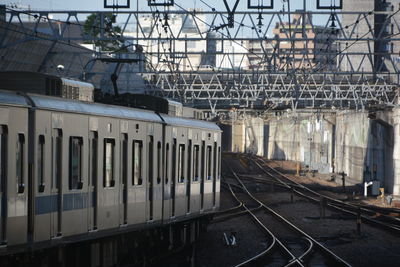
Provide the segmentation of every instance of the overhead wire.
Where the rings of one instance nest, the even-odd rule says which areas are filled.
[[[375,29],[370,26],[370,30],[360,37],[356,39],[353,43],[347,46],[342,50],[336,53],[330,60],[334,59],[356,43],[360,41],[365,41],[361,38],[363,38]],[[216,31],[225,37],[229,37],[229,40],[237,44],[242,47],[251,54],[256,56],[257,58],[262,59],[264,58],[255,53],[239,42],[232,39],[230,36],[223,33],[218,29]],[[195,17],[210,28],[202,33],[207,33],[213,30],[213,26],[207,23],[195,14],[187,10],[181,6],[175,3],[178,7],[189,14],[193,14],[193,17]],[[76,25],[83,27],[83,25],[79,23],[68,21],[64,21],[56,19],[49,18],[43,17],[47,20],[62,23]],[[367,18],[367,16],[374,13],[370,10],[366,15],[352,23],[341,28],[346,29],[354,25]],[[41,39],[49,41],[54,41],[54,39],[49,38],[41,37],[36,34],[32,34],[19,31],[18,32],[33,37],[37,39]],[[32,16],[37,19],[39,16],[39,20],[42,16],[36,14],[32,14],[32,12],[20,11],[6,7],[11,11],[19,12],[25,14]],[[74,47],[81,48],[81,46],[72,44],[61,40],[56,40],[59,42]],[[328,63],[322,65],[317,69],[313,70],[314,73],[320,70],[328,65]],[[93,25],[93,28],[101,29],[105,30],[109,30],[109,28],[105,28],[97,25]],[[399,35],[400,33],[397,33],[390,36],[385,36],[385,38],[390,38],[390,37]],[[122,38],[120,33],[114,33],[119,35],[115,40]],[[398,10],[388,17],[390,18],[394,15],[400,11]],[[241,27],[245,24],[235,21],[235,23],[240,24]],[[122,48],[131,46],[136,44],[131,44],[126,46],[122,46]],[[264,64],[263,62],[259,62],[258,65]],[[107,53],[113,53],[113,51],[107,51]],[[200,1],[206,4],[203,0]],[[150,56],[154,56],[151,53]],[[147,50],[145,53],[148,54]],[[194,36],[198,34],[193,34]],[[152,45],[158,45],[154,44]]]

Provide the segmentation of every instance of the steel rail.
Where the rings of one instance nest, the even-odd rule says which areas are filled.
[[[296,226],[282,216],[266,205],[262,202],[255,198],[254,195],[249,192],[247,188],[240,179],[238,175],[234,172],[230,166],[228,164],[228,166],[232,173],[240,184],[244,187],[243,188],[250,197],[260,204],[273,215],[299,233],[313,242],[313,244],[317,246],[320,250],[328,255],[334,259],[337,263],[342,265],[345,266],[351,266],[351,265],[335,254],[312,237]]]
[[[253,262],[259,259],[263,256],[267,254],[275,245],[276,244],[280,245],[280,247],[292,258],[289,260],[289,264],[295,262],[301,266],[304,266],[286,247],[259,219],[244,203],[243,206],[246,210],[248,214],[250,214],[255,221],[272,237],[272,242],[270,246],[262,252],[234,266],[237,267],[244,266]],[[233,191],[231,186],[235,186],[242,190],[246,191],[245,190],[242,186],[228,183],[228,185],[232,194],[233,194],[236,199],[242,203]],[[261,208],[262,207],[262,203],[259,203]]]
[[[376,214],[378,209],[381,213],[384,210],[381,208],[367,207],[365,205],[361,205],[349,203],[346,203],[340,200],[324,195],[313,190],[291,179],[286,175],[279,171],[274,168],[268,166],[268,168],[269,168],[289,181],[294,185],[291,186],[295,186],[305,190],[315,195],[326,198],[326,199],[339,205],[348,207],[356,210],[360,208],[362,212],[363,211],[367,212],[371,214]],[[392,216],[384,215],[386,214],[381,214],[381,216],[383,216],[388,219],[393,220],[394,220],[400,223],[400,219]],[[273,177],[273,175],[269,174],[267,170],[265,170],[262,166],[258,164],[254,161],[260,168],[262,170]],[[258,159],[261,160],[264,164],[266,163],[264,159]],[[288,185],[288,182],[284,184]]]
[[[268,167],[295,185],[290,186],[279,178],[274,176],[256,161],[252,159],[255,164],[265,173],[275,179],[283,185],[287,189],[293,190],[295,193],[312,201],[319,203],[321,199],[317,199],[305,194],[294,188],[295,187],[304,190],[317,196],[321,198],[322,197],[327,200],[327,206],[340,211],[343,212],[354,215],[357,215],[358,210],[363,211],[361,212],[373,214],[377,212],[367,208],[356,206],[358,205],[347,203],[319,193],[297,182],[292,180],[284,174],[280,172],[273,168]],[[365,214],[361,214],[361,218],[368,222],[387,228],[388,230],[392,230],[400,234],[400,225],[396,225],[388,223],[383,222],[376,219],[371,218]],[[400,223],[400,219],[396,218],[392,216],[381,214],[380,216],[390,220],[393,220]],[[265,165],[265,161],[262,159],[258,159],[261,160]],[[347,210],[351,208],[353,210]]]

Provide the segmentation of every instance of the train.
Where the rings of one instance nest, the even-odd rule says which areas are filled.
[[[24,92],[0,90],[0,256],[24,251],[52,247],[56,245],[95,239],[116,234],[152,228],[162,227],[211,215],[219,209],[220,200],[221,146],[221,130],[215,123],[175,116],[149,110],[61,98]]]

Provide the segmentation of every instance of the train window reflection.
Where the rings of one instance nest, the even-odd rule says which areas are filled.
[[[18,183],[18,193],[23,193],[24,191],[24,149],[25,139],[24,134],[18,134],[18,138],[16,146],[16,179]]]
[[[83,141],[82,137],[75,137],[71,136],[70,139],[70,143],[69,150],[70,148],[69,161],[69,189],[82,189],[83,184],[82,181],[82,151]]]
[[[213,176],[215,180],[217,177],[217,142],[214,142],[214,146],[213,161]]]
[[[157,163],[158,169],[157,180],[157,184],[160,184],[162,175],[162,159],[161,161],[162,147],[160,140],[157,145]]]
[[[187,163],[187,178],[189,184],[192,179],[192,162],[191,164],[192,156],[192,140],[189,140],[188,143],[188,151],[187,156],[188,154]]]
[[[4,182],[6,178],[7,155],[7,130],[6,126],[0,126],[0,192],[3,192],[3,187],[5,183]]]
[[[39,192],[43,192],[44,190],[44,161],[45,163],[44,155],[44,151],[45,139],[44,135],[39,135],[38,146],[38,156],[37,160],[38,168],[38,190]]]
[[[133,165],[133,169],[132,171],[133,175],[132,184],[135,185],[141,185],[142,183],[142,142],[137,140],[134,140],[133,143],[133,159],[132,157],[133,162],[132,167]]]
[[[211,146],[207,146],[207,158],[206,162],[207,166],[206,164],[207,176],[207,180],[211,180],[212,178],[212,174],[211,170],[212,171],[211,167],[212,161],[212,148]]]
[[[194,148],[193,161],[194,165],[193,172],[193,180],[194,182],[199,180],[199,145],[195,145]]]
[[[114,160],[115,140],[113,139],[104,139],[104,160],[103,171],[104,187],[114,187],[115,183],[114,176]]]
[[[148,140],[148,181],[151,186],[153,183],[153,165],[154,157],[153,159],[154,141],[153,136],[149,136]]]
[[[171,186],[173,186],[176,181],[176,167],[177,149],[177,142],[176,138],[173,139],[172,152],[172,169]]]
[[[218,171],[217,178],[220,179],[221,175],[221,147],[218,147]]]
[[[52,187],[56,189],[60,188],[61,187],[62,175],[62,142],[63,144],[62,137],[63,139],[62,130],[60,129],[55,129],[55,133],[54,131],[55,136],[53,142],[53,153],[54,169]]]
[[[165,184],[168,184],[169,176],[169,154],[170,156],[169,149],[170,151],[169,147],[169,143],[167,143],[166,146],[165,164]]]
[[[121,137],[122,141],[121,148],[121,154],[122,152],[121,158],[122,180],[122,184],[126,185],[127,178],[128,172],[128,135],[125,133],[123,133]]]
[[[179,146],[178,163],[178,181],[179,183],[183,183],[184,181],[184,171],[185,153],[185,146],[184,144],[180,144]]]

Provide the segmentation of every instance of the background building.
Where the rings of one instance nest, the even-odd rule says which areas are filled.
[[[336,61],[332,59],[337,50],[335,42],[336,38],[336,31],[328,27],[317,26],[312,24],[312,18],[311,14],[298,9],[299,14],[294,14],[291,23],[287,22],[283,23],[277,23],[273,30],[274,38],[274,46],[279,56],[276,61],[276,68],[280,70],[294,69],[312,69],[317,68],[322,70],[333,69],[336,65]]]

